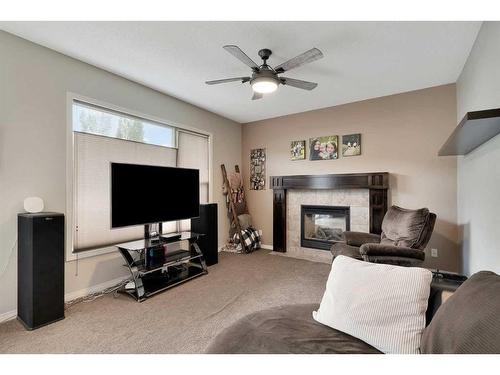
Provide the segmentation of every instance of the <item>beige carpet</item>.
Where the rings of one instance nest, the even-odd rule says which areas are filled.
[[[66,310],[66,319],[33,331],[26,331],[16,319],[0,324],[0,353],[202,353],[219,332],[246,314],[273,306],[297,303],[317,303],[321,299],[330,267],[326,264],[272,255],[266,250],[260,250],[254,253],[245,255],[241,254],[221,253],[219,263],[209,268],[209,274],[193,280],[139,303],[121,293],[117,298],[108,295],[88,303],[79,303]]]

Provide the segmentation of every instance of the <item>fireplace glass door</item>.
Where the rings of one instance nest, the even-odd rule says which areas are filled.
[[[350,211],[349,207],[341,206],[309,206],[301,205],[301,246],[304,247],[328,250],[335,241],[342,241],[343,237],[343,232],[350,230]]]

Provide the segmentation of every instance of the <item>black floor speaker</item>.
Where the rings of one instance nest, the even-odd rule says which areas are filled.
[[[17,315],[18,319],[27,329],[32,330],[64,318],[64,215],[59,213],[28,213],[18,214],[18,302]]]
[[[198,239],[198,244],[204,256],[207,266],[210,266],[218,263],[218,225],[217,204],[213,203],[209,204],[204,204],[200,205],[200,217],[191,219],[191,229],[193,232],[206,234]]]

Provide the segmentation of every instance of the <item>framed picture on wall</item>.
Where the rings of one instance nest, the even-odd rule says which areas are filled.
[[[290,149],[291,155],[291,160],[304,160],[306,157],[306,143],[305,139],[300,141],[293,141],[292,140]]]
[[[338,135],[333,135],[331,136],[325,136],[314,138],[310,138],[309,143],[310,148],[309,155],[309,160],[333,160],[338,158]]]
[[[265,171],[266,159],[266,150],[262,148],[258,149],[252,149],[250,153],[250,190],[265,190],[265,183],[266,175]]]
[[[361,155],[361,134],[357,134],[343,135],[342,138],[342,156],[354,156]]]

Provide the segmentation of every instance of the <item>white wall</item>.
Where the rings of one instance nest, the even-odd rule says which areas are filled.
[[[43,197],[47,210],[66,212],[66,107],[67,93],[72,92],[152,116],[204,130],[213,134],[213,200],[219,204],[219,245],[223,244],[227,238],[228,224],[225,212],[225,202],[221,191],[222,181],[219,164],[224,163],[230,166],[241,163],[241,125],[232,121],[158,92],[123,78],[9,34],[0,30],[0,273],[2,270],[2,260],[8,262],[6,270],[0,276],[0,315],[15,310],[17,294],[17,253],[16,248],[8,260],[17,235],[17,213],[23,211],[22,202],[25,197],[34,195]],[[66,293],[71,293],[127,275],[118,254],[108,254],[66,263]]]
[[[471,274],[480,270],[490,270],[500,273],[500,135],[492,139],[467,155],[459,158],[458,165],[458,218],[460,229],[463,269],[466,274]],[[457,122],[461,120],[466,112],[500,107],[500,22],[484,22],[468,59],[457,83]]]

